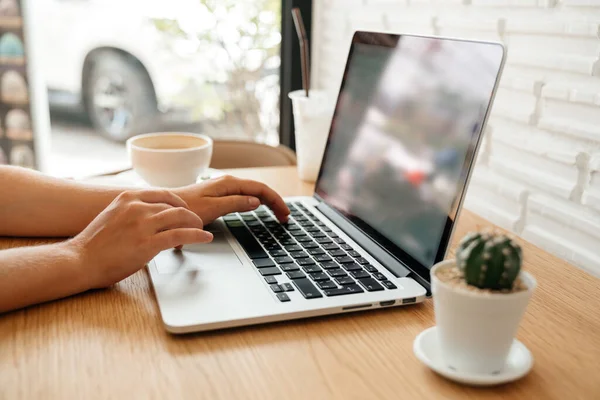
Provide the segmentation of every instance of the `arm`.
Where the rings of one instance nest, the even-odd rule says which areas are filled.
[[[49,177],[34,171],[20,168],[5,166],[0,166],[0,236],[19,236],[60,237],[73,236],[82,231],[123,189],[115,189],[89,186],[66,180]]]
[[[79,233],[125,189],[101,187],[97,187],[76,182],[54,178],[30,170],[0,165],[0,236],[69,237]],[[238,179],[227,176],[196,185],[175,189],[171,192],[181,197],[206,225],[219,217],[231,212],[253,210],[261,203],[270,207],[281,221],[286,221],[289,210],[279,195],[265,185],[257,182]]]

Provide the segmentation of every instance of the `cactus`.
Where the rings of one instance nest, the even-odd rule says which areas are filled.
[[[457,266],[466,280],[467,284],[481,288],[494,290],[511,289],[515,280],[519,274],[522,261],[522,251],[519,245],[506,235],[488,232],[472,232],[464,237],[461,241],[456,252]]]

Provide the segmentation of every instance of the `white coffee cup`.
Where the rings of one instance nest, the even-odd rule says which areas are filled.
[[[199,134],[174,132],[172,133],[152,133],[135,136],[127,140],[127,150],[134,170],[142,179],[152,186],[172,188],[184,186],[196,183],[198,177],[204,174],[208,168],[211,160],[213,148],[213,140],[208,136]]]
[[[334,103],[331,97],[326,93],[321,91],[311,90],[307,98],[304,90],[290,92],[288,96],[292,101],[295,130],[295,139],[297,159],[297,166],[300,179],[310,182],[315,182],[317,178],[322,160],[330,128],[334,107]]]

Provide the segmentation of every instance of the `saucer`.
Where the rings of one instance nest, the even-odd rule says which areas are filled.
[[[143,188],[150,187],[134,170],[128,170],[113,176],[104,176],[88,178],[82,181],[87,183],[104,186],[130,186]],[[225,173],[217,169],[209,168],[204,175],[198,178],[197,182],[199,183],[203,181],[225,175]]]
[[[533,365],[533,358],[529,350],[519,341],[515,339],[512,345],[504,367],[501,372],[494,374],[485,374],[467,373],[458,371],[451,369],[442,361],[437,336],[437,327],[433,326],[420,333],[415,339],[413,346],[413,350],[418,359],[430,368],[439,374],[451,380],[464,384],[474,386],[489,386],[501,384],[514,381],[526,375],[531,369]]]

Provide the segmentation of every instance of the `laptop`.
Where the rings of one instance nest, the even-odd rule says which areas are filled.
[[[285,198],[292,214],[287,224],[278,223],[271,212],[263,206],[253,212],[227,215],[211,224],[214,243],[184,246],[183,251],[169,250],[160,253],[147,265],[165,327],[171,333],[187,333],[301,318],[408,305],[424,301],[430,293],[429,269],[445,257],[504,63],[504,49],[501,44],[446,38],[358,31],[353,37],[313,197]]]

